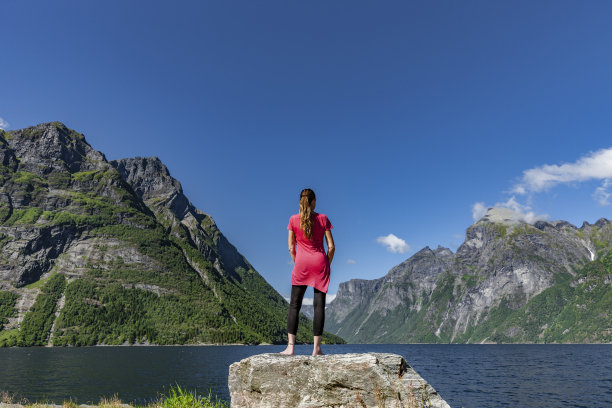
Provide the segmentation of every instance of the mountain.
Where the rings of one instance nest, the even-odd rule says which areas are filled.
[[[326,328],[353,343],[396,343],[419,342],[442,343],[513,342],[612,342],[612,287],[610,283],[612,260],[612,222],[602,218],[594,224],[584,223],[580,229],[565,221],[526,223],[516,219],[513,211],[503,208],[490,208],[485,216],[467,229],[465,241],[455,253],[446,248],[424,248],[380,278],[373,280],[353,280],[340,284],[336,297],[327,308]]]
[[[254,269],[220,231],[211,216],[195,208],[183,192],[180,182],[171,176],[166,166],[157,158],[132,158],[109,161],[87,143],[83,135],[57,121],[19,130],[0,132],[0,345],[54,345],[232,343],[281,343],[286,341],[286,319],[288,304]],[[311,322],[303,315],[297,341],[312,341]],[[324,342],[343,342],[336,336],[324,333]]]

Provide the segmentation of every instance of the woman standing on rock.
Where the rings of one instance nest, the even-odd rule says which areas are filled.
[[[280,354],[293,355],[296,335],[299,321],[299,313],[307,286],[312,286],[314,290],[314,316],[313,323],[314,345],[312,355],[322,355],[321,346],[321,339],[324,325],[325,299],[330,277],[330,267],[334,254],[335,247],[331,231],[333,227],[325,215],[314,212],[316,204],[316,197],[314,191],[308,188],[303,190],[300,195],[300,212],[290,217],[288,228],[288,241],[289,251],[294,263],[292,274],[292,287],[288,318],[288,347]],[[323,243],[324,237],[328,249],[326,254]]]

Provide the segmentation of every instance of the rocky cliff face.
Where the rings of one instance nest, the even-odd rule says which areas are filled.
[[[136,193],[155,214],[159,222],[166,226],[173,235],[180,239],[187,239],[204,255],[206,259],[214,264],[217,271],[231,278],[240,279],[239,269],[248,270],[253,268],[219,230],[211,216],[194,207],[183,193],[181,185],[179,181],[171,177],[167,168],[157,157],[147,158],[137,157],[111,161],[110,162],[130,185]],[[185,230],[189,235],[182,234]]]
[[[115,344],[140,342],[166,344],[236,342],[241,343],[282,342],[286,335],[287,303],[253,268],[220,231],[211,217],[194,206],[183,193],[180,182],[172,177],[164,164],[156,157],[107,161],[103,154],[93,149],[82,135],[56,121],[14,131],[0,131],[0,331],[0,345],[53,345]],[[300,339],[307,342],[309,322],[305,320]],[[326,333],[329,342],[342,341]]]
[[[412,342],[549,341],[563,340],[558,336],[551,334],[545,318],[538,316],[539,327],[533,328],[534,310],[529,311],[529,305],[540,302],[553,291],[573,285],[572,296],[582,296],[584,288],[576,283],[586,275],[584,268],[592,262],[603,262],[612,247],[612,223],[603,218],[593,225],[585,223],[580,229],[564,221],[546,222],[539,221],[532,225],[515,220],[511,211],[503,208],[493,208],[480,220],[467,229],[465,241],[454,254],[446,248],[423,249],[403,263],[395,267],[385,277],[374,280],[354,280],[340,284],[338,295],[328,308],[327,328],[353,342]],[[605,331],[593,337],[574,340],[605,341],[608,337]],[[606,329],[612,325],[612,316],[605,313],[600,317]],[[599,281],[602,290],[607,291],[604,266]],[[559,302],[558,309],[567,305]]]
[[[85,205],[86,196],[93,191],[100,201],[116,206],[118,211],[113,214],[114,221],[121,222],[130,215],[120,210],[134,209],[146,215],[147,209],[135,196],[132,191],[105,159],[104,155],[91,148],[86,142],[83,135],[67,128],[58,122],[15,131],[4,132],[0,140],[1,156],[3,160],[0,177],[0,232],[4,238],[0,252],[2,261],[0,265],[0,285],[20,287],[38,280],[43,274],[49,270],[59,255],[67,250],[71,243],[87,229],[84,225],[72,222],[54,222],[56,216],[88,216],[92,209]],[[98,177],[87,177],[94,174]]]

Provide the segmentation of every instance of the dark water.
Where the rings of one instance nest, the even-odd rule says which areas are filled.
[[[612,345],[339,345],[323,347],[326,353],[385,352],[401,354],[415,370],[431,384],[452,407],[496,408],[501,407],[525,408],[564,407],[612,407]],[[227,386],[228,367],[231,363],[254,354],[282,351],[282,346],[201,346],[139,347],[112,347],[0,349],[0,391],[15,393],[30,400],[60,402],[71,398],[79,403],[98,402],[101,396],[111,396],[116,393],[124,402],[141,403],[154,399],[174,384],[208,395],[209,390],[220,398],[230,401]],[[297,354],[309,354],[312,346],[298,346]]]

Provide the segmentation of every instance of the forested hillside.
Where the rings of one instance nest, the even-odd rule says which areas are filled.
[[[19,130],[0,132],[0,346],[52,345],[230,343],[280,343],[286,340],[287,302],[266,282],[225,238],[209,215],[195,208],[184,195],[180,184],[157,158],[137,158],[110,162],[87,143],[84,136],[57,121]],[[303,342],[312,341],[311,322],[303,315],[298,340]],[[325,342],[343,342],[339,337],[325,333]]]

